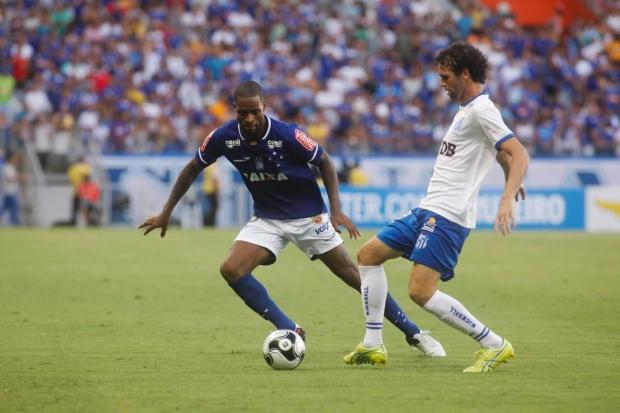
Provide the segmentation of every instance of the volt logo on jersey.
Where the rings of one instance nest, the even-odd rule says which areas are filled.
[[[267,143],[269,149],[280,148],[282,148],[282,141],[280,140],[268,140]]]
[[[455,153],[456,145],[453,144],[445,141],[443,141],[440,150],[440,155],[444,155],[450,157],[454,155]]]
[[[318,235],[326,231],[329,227],[329,222],[327,222],[323,224],[322,225],[315,229],[315,233]]]

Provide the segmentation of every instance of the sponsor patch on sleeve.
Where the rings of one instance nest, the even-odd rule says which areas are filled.
[[[214,130],[210,132],[204,140],[200,147],[200,151],[203,152],[205,151],[208,143],[214,133],[217,129],[214,129]]]
[[[315,149],[318,144],[312,139],[303,131],[299,129],[295,129],[295,137],[296,139],[306,150],[311,151]]]

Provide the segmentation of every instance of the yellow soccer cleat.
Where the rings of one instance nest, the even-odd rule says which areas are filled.
[[[515,353],[511,344],[508,340],[504,339],[501,347],[493,349],[484,349],[474,353],[479,356],[475,363],[462,371],[466,373],[483,373],[492,371],[497,366],[501,363],[506,363],[510,358],[515,357]]]
[[[361,342],[355,350],[344,357],[344,362],[349,365],[360,364],[370,364],[380,366],[384,366],[387,361],[387,352],[384,345],[380,345],[367,348]]]

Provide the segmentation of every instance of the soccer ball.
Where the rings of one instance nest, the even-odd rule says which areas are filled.
[[[305,344],[300,335],[290,330],[281,329],[271,332],[266,338],[263,345],[263,356],[268,365],[277,370],[290,370],[296,368],[303,360],[305,352]]]

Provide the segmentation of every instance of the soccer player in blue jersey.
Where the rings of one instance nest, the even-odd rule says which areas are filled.
[[[479,50],[464,42],[457,42],[438,54],[436,61],[442,87],[452,99],[460,103],[460,108],[442,142],[426,194],[419,206],[407,215],[390,223],[361,247],[358,256],[362,288],[366,293],[365,314],[368,325],[382,317],[387,281],[383,266],[384,262],[401,256],[414,262],[409,281],[409,294],[412,300],[444,322],[479,342],[482,347],[475,363],[463,371],[480,373],[493,370],[496,366],[514,356],[512,345],[481,322],[458,300],[438,290],[438,280],[447,281],[453,277],[459,254],[470,230],[475,227],[477,197],[483,179],[495,157],[504,169],[506,181],[494,228],[506,236],[514,223],[513,199],[526,196],[522,184],[529,159],[527,152],[508,128],[484,88],[488,64],[486,58]],[[368,331],[363,341],[343,360],[348,364],[376,363],[385,364],[387,357],[380,330]]]
[[[226,157],[239,171],[254,200],[254,217],[241,229],[220,269],[220,273],[238,296],[255,312],[269,321],[278,329],[296,330],[305,338],[305,332],[274,303],[264,286],[251,274],[257,266],[273,264],[277,256],[289,242],[293,243],[311,259],[319,259],[336,275],[350,286],[360,291],[359,271],[347,253],[339,233],[340,224],[346,228],[350,237],[359,237],[359,230],[340,209],[337,177],[335,167],[327,152],[297,125],[282,122],[265,115],[265,99],[260,85],[252,80],[239,84],[234,93],[236,118],[211,132],[204,140],[195,157],[181,171],[160,214],[145,220],[138,228],[146,228],[145,235],[157,228],[161,228],[161,237],[165,235],[172,211],[202,170],[222,156]],[[421,331],[406,315],[393,298],[387,294],[384,316],[403,332],[409,344],[418,348],[427,356],[442,357],[446,354],[442,346],[425,331]],[[314,175],[308,164],[317,166],[324,182],[330,205],[329,216]],[[382,316],[380,322],[374,322],[369,328],[382,328]]]

